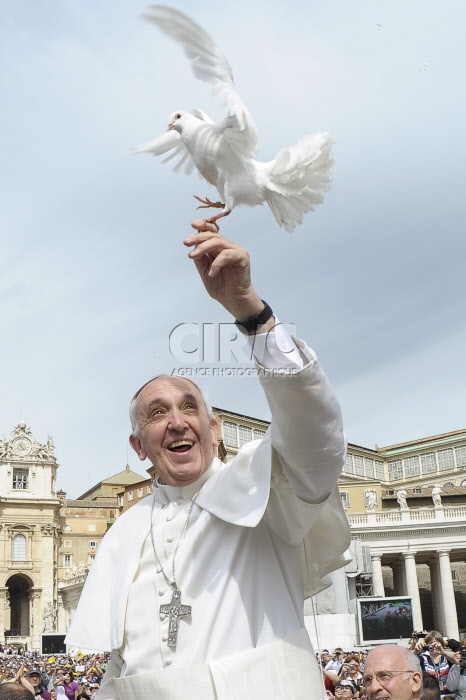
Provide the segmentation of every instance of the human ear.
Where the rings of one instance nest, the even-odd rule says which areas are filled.
[[[215,419],[211,419],[210,427],[212,436],[212,443],[213,447],[217,447],[218,445],[218,436],[219,428],[218,423]]]
[[[137,454],[140,460],[143,461],[146,459],[147,455],[141,444],[141,442],[138,436],[132,433],[129,438],[130,445]]]

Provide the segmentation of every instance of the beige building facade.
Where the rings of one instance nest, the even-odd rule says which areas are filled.
[[[338,645],[353,649],[359,644],[356,599],[361,596],[410,595],[413,599],[416,628],[437,628],[448,636],[457,638],[466,631],[466,434],[464,430],[374,449],[349,444],[347,458],[339,483],[340,495],[350,523],[353,539],[353,563],[343,571],[334,573],[334,586],[305,605],[310,634],[315,644],[326,647]],[[103,537],[118,516],[151,492],[151,484],[158,472],[150,465],[145,477],[130,470],[129,466],[97,484],[75,500],[67,499],[66,493],[57,489],[57,465],[52,437],[43,443],[36,439],[27,425],[21,421],[13,430],[9,439],[0,440],[0,641],[39,650],[42,634],[66,634],[88,572]],[[214,412],[220,425],[218,456],[225,461],[231,460],[243,444],[264,436],[268,423],[252,417],[215,408]],[[316,611],[318,623],[310,620]]]
[[[54,442],[50,436],[44,444],[38,440],[23,421],[14,427],[9,438],[0,440],[0,643],[8,643],[19,648],[40,650],[42,635],[65,634],[77,604],[83,583],[104,535],[120,513],[118,494],[129,484],[140,482],[143,477],[127,468],[98,484],[76,500],[67,500],[65,492],[57,490],[57,473],[59,466],[56,460]]]

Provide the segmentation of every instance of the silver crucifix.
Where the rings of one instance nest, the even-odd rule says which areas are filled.
[[[169,647],[176,647],[178,629],[179,625],[179,621],[181,617],[186,617],[191,616],[191,606],[180,604],[181,592],[179,589],[175,588],[172,595],[172,599],[170,604],[164,604],[160,606],[160,615],[169,615],[169,624],[168,639],[167,643]]]

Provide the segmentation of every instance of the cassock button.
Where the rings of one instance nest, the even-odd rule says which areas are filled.
[[[167,542],[169,543],[172,543],[174,538],[171,536],[167,538]]]
[[[156,573],[161,573],[162,571],[161,567],[159,565],[156,570],[158,572]]]
[[[171,665],[172,661],[171,660],[167,660],[165,663],[165,666],[167,666]]]
[[[169,639],[168,638],[165,634],[163,637],[162,635],[162,641],[165,642]]]
[[[164,595],[166,591],[164,590],[166,589],[160,589],[159,591],[159,595],[162,596]]]
[[[179,503],[177,501],[173,501],[172,504],[172,506],[176,508],[177,506],[178,508]]]
[[[160,620],[163,621],[165,620],[166,616],[165,614],[161,613],[160,616]]]

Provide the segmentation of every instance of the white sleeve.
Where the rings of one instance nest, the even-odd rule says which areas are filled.
[[[307,361],[303,369],[283,374],[265,368],[260,374],[260,381],[265,392],[272,416],[270,430],[272,445],[280,456],[283,470],[294,492],[301,500],[310,504],[319,504],[326,500],[335,487],[345,461],[346,447],[346,439],[343,430],[339,405],[332,388],[317,360],[314,352],[298,339],[297,344]]]
[[[270,331],[266,333],[259,333],[255,335],[248,335],[248,342],[258,363],[263,367],[269,370],[278,369],[285,372],[292,372],[303,368],[304,364],[302,355],[283,325],[279,321],[275,315],[275,323],[274,332]]]
[[[114,679],[119,677],[123,663],[120,653],[117,651],[112,651],[108,662],[106,671],[103,677],[101,685],[99,690],[95,697],[98,700],[118,700],[119,696],[115,686]]]

